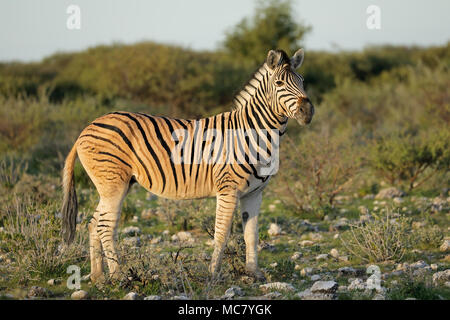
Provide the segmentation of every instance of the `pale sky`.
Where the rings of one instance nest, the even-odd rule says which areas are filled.
[[[252,15],[257,2],[250,0],[92,0],[0,0],[0,61],[35,61],[59,51],[79,51],[99,44],[130,43],[147,40],[179,45],[194,49],[216,49],[224,38],[224,32],[230,29],[244,17]],[[294,0],[295,13],[294,17],[312,26],[313,30],[305,40],[305,49],[316,50],[360,49],[368,45],[379,44],[412,45],[428,46],[446,44],[450,39],[450,0]],[[381,13],[381,30],[370,30],[366,27],[367,7],[373,4],[379,6]],[[66,25],[69,14],[65,13],[70,4],[78,5],[81,11],[81,30],[69,30]]]

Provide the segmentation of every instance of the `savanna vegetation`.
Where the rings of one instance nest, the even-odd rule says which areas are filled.
[[[306,89],[317,110],[311,125],[302,128],[291,122],[280,151],[280,170],[266,189],[260,221],[260,263],[268,282],[289,282],[296,290],[269,294],[264,298],[300,298],[296,293],[310,287],[317,279],[338,281],[338,299],[406,299],[449,299],[450,157],[450,44],[436,47],[406,47],[390,46],[368,47],[361,51],[322,52],[306,50],[305,61],[299,72],[304,76]],[[201,51],[153,42],[99,46],[75,53],[57,53],[38,62],[28,63],[14,62],[0,63],[0,297],[21,298],[34,296],[68,298],[72,291],[66,287],[67,266],[80,265],[82,275],[89,274],[87,225],[98,200],[94,187],[78,162],[75,173],[80,205],[77,238],[71,248],[63,247],[60,235],[61,172],[64,159],[82,129],[98,116],[114,110],[137,111],[166,116],[196,118],[230,110],[233,95],[265,58],[269,49],[282,48],[292,55],[312,28],[298,20],[289,1],[261,1],[255,14],[229,30],[221,47],[214,51]],[[232,285],[241,286],[244,297],[259,296],[266,292],[243,272],[245,254],[239,217],[235,221],[220,277],[211,282],[207,268],[212,249],[210,237],[213,229],[214,200],[178,202],[155,198],[136,185],[125,200],[119,236],[121,255],[124,261],[123,281],[96,286],[82,281],[82,287],[93,299],[120,298],[132,290],[142,297],[156,295],[163,297],[218,298]],[[366,269],[371,263],[380,267],[383,291],[375,292],[365,288]],[[276,224],[282,231],[267,233],[271,224]],[[32,286],[44,287],[38,294],[28,292]],[[391,193],[377,194],[388,187],[395,187]],[[363,280],[359,287],[354,278]]]

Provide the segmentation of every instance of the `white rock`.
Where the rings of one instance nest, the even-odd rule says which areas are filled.
[[[310,240],[304,240],[300,242],[300,245],[303,247],[307,246],[311,246],[314,245],[314,242]]]
[[[133,237],[127,237],[123,239],[123,244],[129,247],[140,247],[141,245],[141,240],[139,236],[135,236]]]
[[[271,282],[273,283],[269,283],[261,285],[260,284],[260,289],[264,291],[295,291],[295,289],[291,284],[284,282]]]
[[[131,226],[127,227],[122,230],[122,234],[126,235],[127,236],[136,236],[140,234],[140,228],[135,226]]]
[[[320,254],[318,255],[317,255],[315,259],[318,260],[324,260],[328,259],[328,254]]]
[[[137,293],[133,292],[130,292],[124,296],[123,299],[124,300],[137,300],[139,299],[139,295]]]
[[[158,295],[152,295],[145,297],[144,300],[161,300],[161,297]]]
[[[312,293],[333,293],[337,291],[338,285],[335,281],[316,281],[310,289]]]
[[[444,241],[440,247],[440,251],[445,252],[450,251],[450,240],[447,239],[445,240]]]
[[[88,292],[87,292],[83,290],[77,290],[79,291],[74,291],[71,295],[71,299],[74,300],[85,300],[89,298]]]
[[[434,273],[432,278],[433,282],[433,284],[438,285],[445,282],[450,281],[450,269],[447,269],[444,271]]]
[[[391,188],[386,188],[379,191],[379,192],[375,197],[375,199],[392,199],[398,197],[402,197],[406,195],[403,191],[394,187],[389,187]]]
[[[278,298],[283,295],[279,292],[275,291],[274,292],[270,292],[262,296],[265,299],[274,299]]]
[[[311,275],[310,278],[311,281],[317,281],[321,279],[321,276],[317,274],[315,275]]]
[[[231,299],[236,296],[244,296],[244,293],[242,289],[238,286],[232,286],[226,290],[224,294],[221,298],[222,299]]]
[[[53,286],[57,285],[61,283],[61,280],[57,279],[51,279],[47,281],[47,284],[51,286]]]
[[[338,258],[339,257],[339,253],[337,249],[335,248],[334,248],[330,250],[330,255],[335,258]]]
[[[307,268],[303,268],[301,271],[301,275],[303,276],[306,276],[312,273],[313,271],[313,269],[309,267],[305,267]]]
[[[273,237],[273,236],[277,236],[281,234],[281,230],[282,231],[280,226],[274,223],[271,223],[269,227],[268,234]]]
[[[171,237],[172,241],[189,242],[194,242],[194,240],[191,233],[189,232],[183,231],[181,231]]]
[[[348,287],[348,290],[364,290],[366,289],[366,285],[362,279],[357,278],[352,281]]]
[[[302,253],[297,251],[298,252],[293,252],[295,253],[291,256],[291,260],[296,261],[294,260],[298,260],[302,257]]]
[[[278,263],[276,262],[272,263],[269,265],[273,268],[277,267],[278,265]]]
[[[36,286],[32,286],[29,291],[28,290],[27,296],[31,298],[39,298],[48,297],[53,293],[47,289],[42,287]]]

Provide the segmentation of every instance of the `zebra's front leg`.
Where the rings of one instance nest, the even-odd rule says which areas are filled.
[[[219,271],[224,249],[230,232],[232,222],[233,214],[236,208],[237,204],[237,196],[235,190],[224,190],[223,192],[217,195],[216,216],[215,227],[215,231],[214,238],[215,246],[211,261],[210,267],[210,271],[213,276]]]
[[[258,217],[262,200],[262,190],[246,195],[240,198],[242,222],[243,224],[244,238],[246,246],[246,271],[259,280],[265,280],[264,276],[258,267],[258,254],[257,247],[259,242],[258,221]]]

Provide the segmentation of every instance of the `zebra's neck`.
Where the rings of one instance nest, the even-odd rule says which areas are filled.
[[[277,129],[283,132],[286,126],[287,121],[287,117],[274,112],[267,99],[266,90],[268,89],[269,75],[269,71],[267,66],[265,63],[260,67],[258,68],[251,78],[235,96],[233,100],[234,106],[232,113],[236,113],[240,121],[239,120],[240,127],[244,127],[247,129]]]

